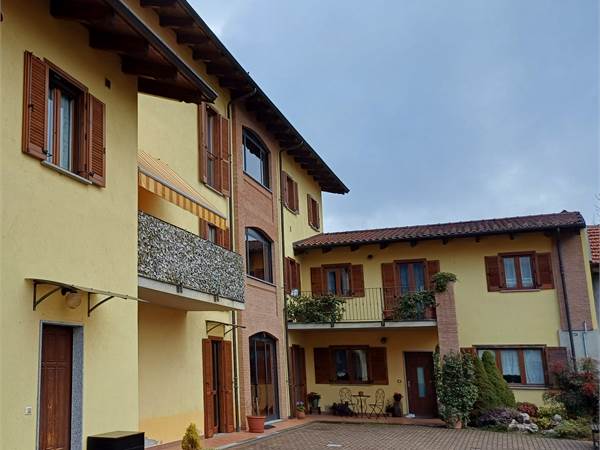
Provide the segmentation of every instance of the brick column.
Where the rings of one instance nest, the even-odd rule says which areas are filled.
[[[437,306],[436,310],[439,350],[441,355],[445,354],[452,351],[459,352],[458,329],[454,292],[454,282],[448,283],[446,291],[442,293],[436,293],[435,295]]]

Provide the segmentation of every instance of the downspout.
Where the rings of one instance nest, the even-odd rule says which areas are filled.
[[[228,205],[230,221],[229,233],[231,250],[235,251],[234,228],[233,199],[234,191],[233,177],[231,175],[233,168],[233,135],[232,108],[234,101],[251,97],[257,93],[257,89],[255,88],[250,92],[239,97],[230,99],[227,105],[227,116],[230,122],[229,133],[229,146],[230,176],[231,181],[230,186],[230,192]],[[238,338],[237,327],[237,314],[236,310],[231,310],[231,323],[233,324],[232,341],[234,359],[233,363],[234,395],[234,406],[235,414],[236,432],[241,431],[240,419],[239,384],[239,371],[237,343]]]
[[[562,259],[561,244],[560,234],[561,230],[559,226],[556,231],[556,237],[558,261],[561,280],[563,299],[568,330],[571,353],[571,358],[574,370],[577,370],[574,339],[571,319],[570,308],[566,286],[564,268]]]
[[[305,143],[302,140],[300,143],[288,149],[280,149],[278,156],[279,158],[279,175],[280,179],[279,188],[280,193],[279,197],[280,201],[281,242],[282,262],[285,266],[285,243],[284,210],[284,205],[283,192],[281,188],[282,181],[281,176],[283,170],[282,165],[282,153],[285,151],[297,149]],[[288,300],[284,287],[283,291],[284,305],[284,311],[285,343],[286,348],[285,348],[287,364],[288,394],[290,402],[292,401],[293,395],[291,379],[291,366],[289,346],[288,306]],[[294,411],[290,403],[289,408],[290,411],[288,417],[291,418]]]

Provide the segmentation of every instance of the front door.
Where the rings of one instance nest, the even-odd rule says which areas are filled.
[[[299,401],[306,402],[307,391],[306,386],[305,352],[303,347],[293,344],[290,350],[291,368],[291,373],[292,377],[291,381],[292,389],[292,407],[296,405]]]
[[[44,325],[42,329],[41,387],[40,405],[39,450],[70,450],[71,425],[71,401],[73,329],[68,327],[49,325]]]
[[[277,364],[275,339],[266,333],[260,333],[250,337],[250,358],[251,382],[252,414],[257,415],[265,416],[267,420],[273,420],[279,418],[278,399]]]
[[[233,410],[232,355],[231,342],[215,338],[203,340],[203,366],[204,388],[204,433],[207,438],[218,432],[233,432],[234,427],[233,420]]]
[[[433,354],[430,352],[405,352],[405,360],[408,400],[409,408],[409,412],[421,417],[432,417],[437,415],[437,399],[435,391],[434,377]]]

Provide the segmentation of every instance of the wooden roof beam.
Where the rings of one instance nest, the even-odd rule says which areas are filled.
[[[202,102],[204,98],[201,92],[195,90],[183,88],[163,81],[158,81],[145,78],[138,78],[138,91],[144,93],[172,99],[185,102],[198,104]]]
[[[177,2],[177,0],[140,0],[140,5],[143,7],[158,8],[175,6]]]
[[[122,60],[121,66],[124,73],[134,75],[154,78],[161,80],[175,80],[177,76],[177,72],[176,68],[170,65],[160,64],[129,57],[125,56]]]
[[[176,31],[176,37],[178,44],[191,45],[201,45],[206,44],[210,42],[207,36],[198,32],[194,32]]]
[[[179,16],[175,16],[159,15],[159,23],[161,27],[178,28],[190,28],[194,26],[195,22],[192,17],[186,16],[181,17]]]
[[[84,3],[80,1],[68,1],[52,0],[50,4],[50,13],[53,17],[61,19],[89,22],[102,22],[110,20],[114,17],[114,10],[109,6],[105,4],[96,4]]]
[[[146,40],[137,36],[131,35],[113,34],[91,30],[89,36],[89,46],[95,49],[110,51],[127,54],[144,55],[148,53],[149,49],[149,45]]]

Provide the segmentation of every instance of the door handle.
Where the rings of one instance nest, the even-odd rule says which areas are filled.
[[[411,388],[411,381],[409,380],[407,380],[407,387],[410,388]]]

